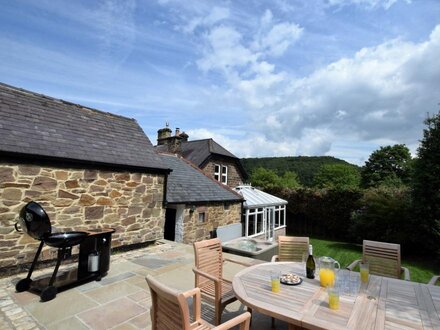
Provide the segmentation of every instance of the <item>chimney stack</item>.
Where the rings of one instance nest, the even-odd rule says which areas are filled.
[[[171,137],[171,132],[173,131],[167,127],[165,128],[159,129],[158,132],[157,145],[162,145],[167,144],[167,140]]]
[[[187,142],[188,140],[188,135],[183,131],[181,134],[180,129],[181,128],[176,128],[175,131],[175,135],[171,137],[172,130],[168,127],[168,123],[166,123],[166,127],[158,130],[158,131],[157,145],[166,145],[168,150],[168,152],[175,153],[180,153],[180,148],[181,142]]]

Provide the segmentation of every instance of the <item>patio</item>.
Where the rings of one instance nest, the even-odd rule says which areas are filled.
[[[19,279],[25,277],[24,273],[6,278],[0,279],[0,330],[7,329],[76,329],[150,329],[150,319],[149,310],[151,302],[149,289],[145,279],[146,274],[151,274],[164,283],[177,289],[186,290],[194,287],[194,276],[192,270],[194,263],[193,246],[162,240],[156,245],[138,250],[112,255],[109,274],[99,282],[93,282],[59,293],[54,300],[42,303],[39,296],[28,292],[15,293],[15,284]],[[230,319],[246,310],[242,304],[238,301],[227,306],[221,321]],[[271,325],[271,318],[254,312],[252,329],[269,329]],[[231,278],[244,267],[226,261],[224,270],[226,278]],[[214,314],[210,305],[203,304],[202,311],[205,319],[212,322]],[[33,278],[52,272],[53,267],[35,272]],[[230,255],[231,258],[256,263],[254,259]],[[287,324],[281,321],[276,321],[276,329],[287,329]],[[69,269],[73,265],[61,267],[61,272]]]

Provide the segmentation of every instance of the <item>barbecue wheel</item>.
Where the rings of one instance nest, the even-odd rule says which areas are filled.
[[[21,279],[16,285],[16,291],[18,292],[22,292],[27,291],[30,287],[31,282],[32,284],[32,280],[29,278],[24,278],[26,279]]]
[[[42,290],[40,297],[42,302],[49,301],[55,298],[57,293],[57,288],[53,286],[48,286]]]

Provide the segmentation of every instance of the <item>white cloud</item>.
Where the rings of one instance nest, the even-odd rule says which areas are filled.
[[[248,64],[257,60],[258,54],[255,54],[241,44],[242,35],[233,28],[232,27],[220,26],[221,27],[216,27],[211,30],[206,37],[209,45],[205,51],[204,57],[197,62],[198,66],[204,71],[206,71],[218,69],[228,73],[231,70],[248,65]]]
[[[219,7],[213,7],[208,15],[198,16],[193,18],[182,28],[185,33],[192,33],[199,27],[208,27],[212,26],[221,21],[229,18],[230,14],[229,8]]]
[[[439,96],[440,68],[437,61],[440,55],[440,24],[432,32],[428,40],[420,43],[408,42],[400,39],[392,40],[376,46],[359,50],[353,57],[341,59],[317,70],[308,76],[300,78],[291,77],[285,72],[275,72],[275,65],[261,61],[253,61],[250,69],[255,74],[252,80],[239,77],[235,80],[229,80],[230,93],[246,101],[242,104],[247,109],[250,120],[247,126],[252,127],[245,137],[235,140],[221,135],[217,137],[240,156],[295,155],[320,155],[342,150],[332,144],[337,142],[340,146],[344,141],[355,145],[361,142],[371,146],[362,152],[354,152],[346,157],[350,162],[362,163],[377,146],[398,143],[405,143],[413,149],[421,135],[426,111],[436,111]],[[210,132],[211,136],[216,136],[215,132]]]
[[[273,26],[270,30],[266,35],[262,37],[259,43],[262,51],[265,51],[270,55],[278,57],[284,54],[288,47],[300,38],[302,34],[303,30],[299,25],[292,23],[281,23]]]
[[[282,72],[277,72],[275,65],[270,62],[270,56],[278,57],[284,54],[288,47],[301,37],[303,29],[294,23],[282,22],[276,23],[271,10],[266,10],[260,19],[260,23],[254,37],[247,41],[235,27],[222,25],[213,27],[206,33],[205,38],[206,43],[203,52],[203,56],[197,62],[198,67],[204,72],[219,71],[223,73],[230,88],[228,96],[236,99],[237,102],[253,108],[261,108],[273,105],[280,101],[279,85],[285,82],[286,75]]]
[[[352,4],[364,6],[367,8],[372,9],[379,7],[381,7],[387,10],[392,6],[399,1],[399,0],[328,0],[328,4],[331,6],[344,6]],[[400,1],[408,3],[411,3],[411,0],[400,0]]]

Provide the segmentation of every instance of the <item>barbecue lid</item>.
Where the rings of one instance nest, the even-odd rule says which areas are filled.
[[[42,240],[46,236],[51,233],[51,226],[50,219],[41,205],[37,203],[32,201],[25,205],[21,210],[19,216],[18,222],[23,231],[35,239]]]

